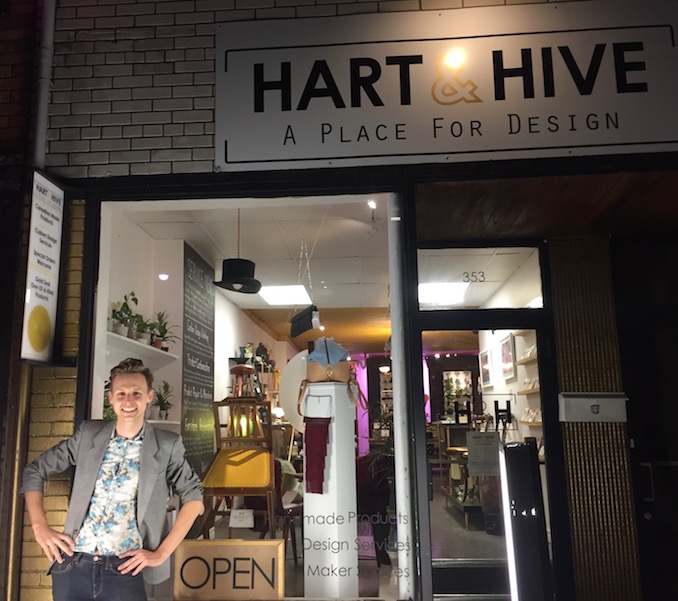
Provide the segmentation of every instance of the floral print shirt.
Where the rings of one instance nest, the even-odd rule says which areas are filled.
[[[144,429],[136,437],[129,439],[113,434],[103,458],[88,511],[82,527],[76,539],[75,551],[92,554],[117,556],[127,551],[143,548],[143,542],[138,528],[136,516],[136,506],[140,467],[140,460]]]

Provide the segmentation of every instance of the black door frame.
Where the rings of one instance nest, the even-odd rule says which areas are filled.
[[[408,212],[406,221],[408,246],[406,289],[408,313],[408,354],[412,368],[409,378],[408,398],[419,398],[423,393],[423,373],[414,359],[423,356],[421,339],[423,331],[456,330],[530,329],[536,331],[543,418],[543,429],[548,455],[546,472],[551,522],[553,583],[557,599],[569,600],[575,598],[571,538],[563,441],[558,412],[558,389],[556,368],[550,275],[548,267],[548,245],[544,241],[526,240],[439,241],[434,244],[418,244],[416,233],[416,201],[405,202]],[[544,302],[544,309],[441,310],[431,311],[419,311],[417,300],[417,249],[422,248],[484,248],[488,247],[530,247],[538,249]],[[423,412],[414,410],[416,403],[411,403],[409,416],[414,443],[411,464],[417,474],[426,474],[425,482],[418,480],[415,485],[418,492],[419,519],[429,524],[428,499],[429,490],[425,432],[426,423]],[[432,581],[430,528],[420,524],[418,533],[422,541],[420,546],[429,545],[419,553],[428,559],[428,567],[422,565],[424,581],[431,579],[431,594],[436,594],[432,587]]]

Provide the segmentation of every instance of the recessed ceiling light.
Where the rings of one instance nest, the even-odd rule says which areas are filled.
[[[443,305],[441,306],[460,304],[464,301],[465,292],[470,283],[456,282],[453,283],[420,283],[418,287],[418,296],[420,305]]]
[[[288,286],[262,286],[259,295],[264,299],[266,303],[273,306],[292,305],[311,305],[311,300],[304,286],[302,285],[290,285]]]
[[[160,273],[158,276],[158,277],[161,281],[165,281],[169,279],[169,274],[165,273]]]
[[[543,298],[542,296],[538,296],[533,299],[527,304],[527,308],[543,308]]]

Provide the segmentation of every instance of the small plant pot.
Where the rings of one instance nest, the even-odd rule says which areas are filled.
[[[154,348],[161,349],[163,342],[162,340],[158,338],[154,338],[151,343],[151,344]]]
[[[138,334],[137,332],[136,336],[136,340],[145,344],[149,345],[151,342],[151,338],[150,333],[146,333]]]
[[[119,322],[114,321],[112,325],[112,332],[119,335],[123,336],[127,336],[128,328],[126,325]]]

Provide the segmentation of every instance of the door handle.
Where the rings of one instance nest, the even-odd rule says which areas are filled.
[[[651,462],[640,462],[639,466],[648,470],[648,480],[650,487],[650,492],[649,496],[643,496],[641,500],[648,502],[655,502],[655,492],[653,472],[653,468]]]

